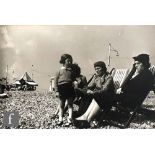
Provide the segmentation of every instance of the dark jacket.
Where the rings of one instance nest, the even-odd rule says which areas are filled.
[[[113,103],[114,87],[113,79],[111,75],[108,72],[105,74],[101,77],[100,77],[97,75],[95,75],[91,82],[88,86],[88,90],[89,89],[93,90],[93,92],[92,96],[96,101],[101,108],[104,109],[107,107],[108,107]]]
[[[149,92],[153,87],[154,79],[151,72],[150,71],[146,69],[146,70],[143,71],[143,72],[132,78],[125,84],[124,88],[122,88],[123,93],[121,94],[120,95],[120,100],[126,104],[128,104],[130,106],[135,106],[137,104],[141,104],[144,100],[148,94]]]

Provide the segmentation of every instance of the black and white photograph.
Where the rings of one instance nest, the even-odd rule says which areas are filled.
[[[137,154],[144,155],[154,153],[155,111],[155,46],[154,42],[155,34],[154,1],[124,0],[46,0],[1,0],[0,19],[0,138],[1,154],[14,154],[18,155],[37,154],[66,154],[70,155],[75,154],[99,154],[117,154],[121,155],[128,154]]]
[[[155,48],[154,40],[155,29],[155,25],[0,25],[0,58],[1,56],[0,66],[0,128],[5,129],[151,129],[155,128],[155,56],[154,52]]]

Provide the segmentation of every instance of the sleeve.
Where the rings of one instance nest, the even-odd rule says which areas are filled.
[[[58,92],[58,81],[59,77],[59,73],[58,71],[55,75],[54,82],[54,87],[56,92]]]
[[[82,79],[83,85],[85,89],[87,86],[87,80],[85,76],[83,76]]]
[[[110,92],[108,91],[114,89],[113,85],[114,87],[113,79],[110,75],[106,80],[106,82],[102,85],[102,89],[100,90],[95,90],[93,94],[96,95],[96,94],[100,94]]]
[[[87,88],[91,90],[95,89],[96,87],[95,81],[95,77],[93,77],[93,78],[89,84],[88,84]]]
[[[123,92],[125,90],[130,80],[134,74],[136,70],[134,63],[133,66],[130,72],[125,78],[123,82],[120,87],[122,90]]]

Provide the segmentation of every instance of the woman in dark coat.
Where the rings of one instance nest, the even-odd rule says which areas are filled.
[[[121,101],[122,105],[126,107],[133,108],[139,104],[139,105],[142,104],[142,103],[146,97],[148,95],[149,91],[153,89],[154,79],[152,74],[150,70],[149,69],[150,65],[149,60],[149,55],[145,54],[141,54],[133,58],[134,60],[134,64],[132,69],[129,75],[125,80],[120,89],[118,92],[121,92],[117,96],[118,101]]]

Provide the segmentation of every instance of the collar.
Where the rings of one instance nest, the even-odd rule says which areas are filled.
[[[63,66],[62,65],[61,69],[70,70],[71,72],[71,68],[69,67],[67,68]]]

